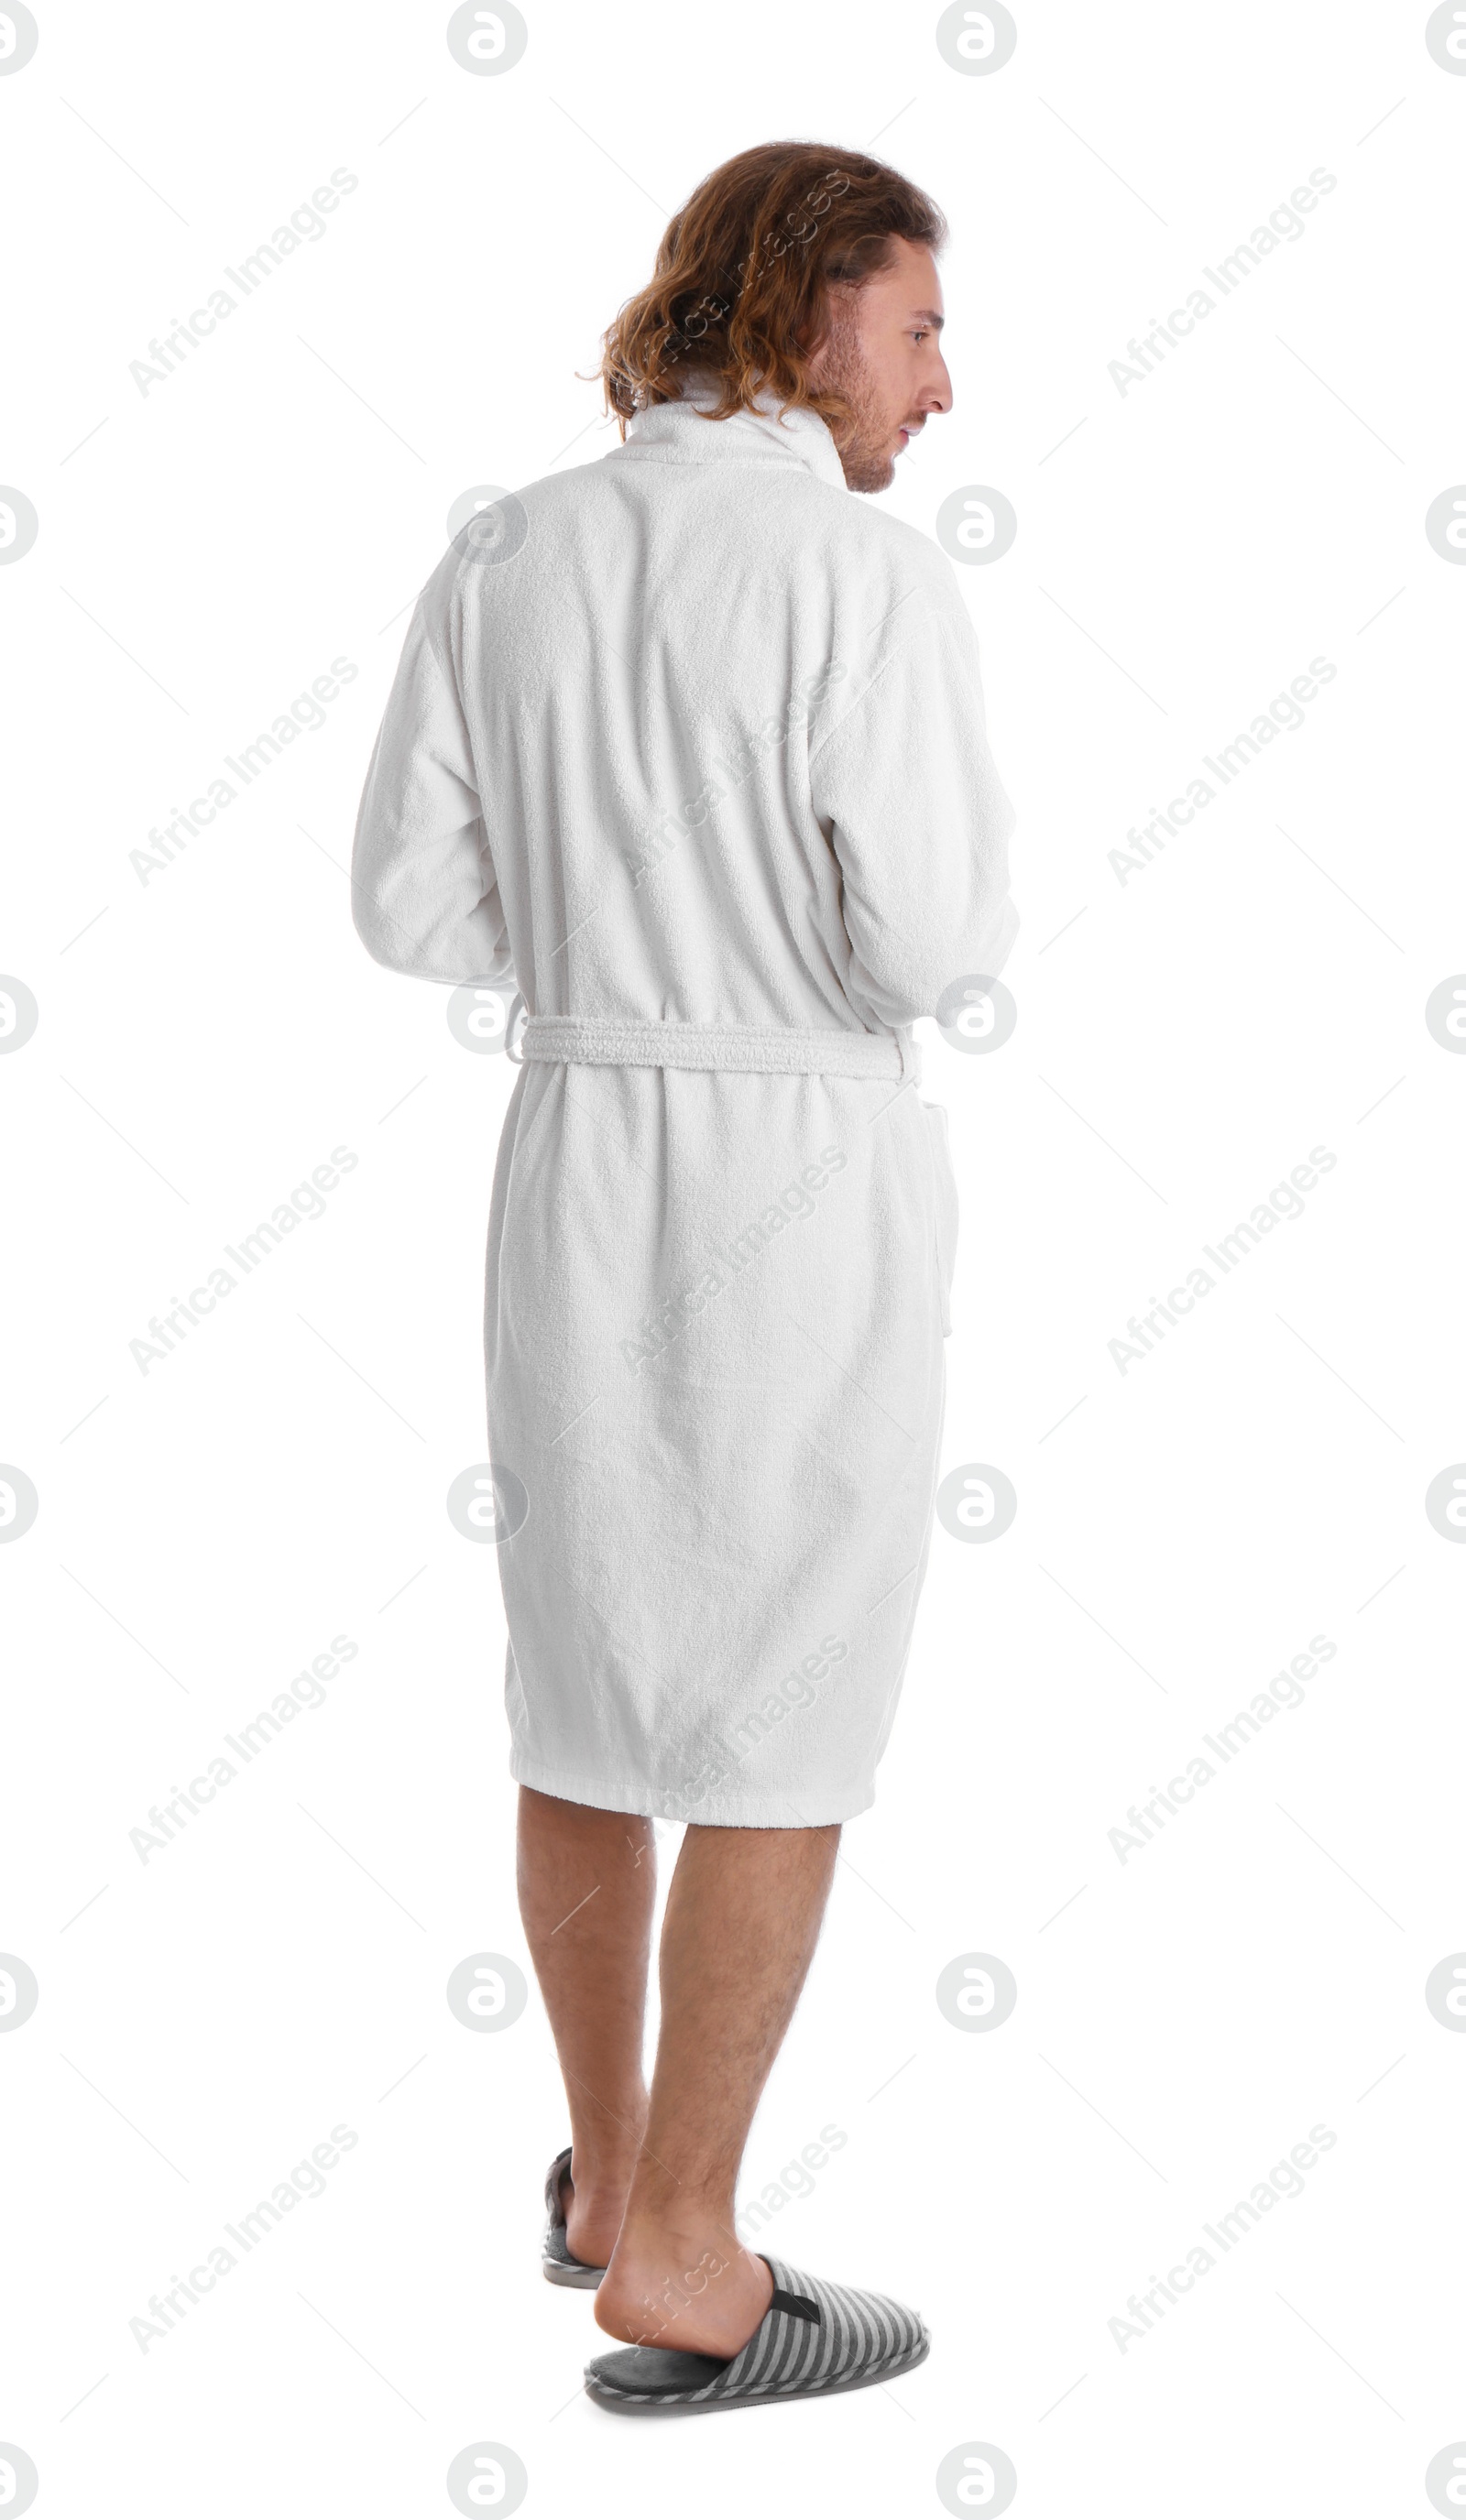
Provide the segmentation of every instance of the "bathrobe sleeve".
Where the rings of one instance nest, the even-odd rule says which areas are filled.
[[[935,552],[916,588],[893,615],[890,642],[867,675],[851,674],[841,717],[810,757],[811,795],[843,873],[843,915],[852,950],[850,983],[880,1022],[899,1027],[934,1012],[951,982],[970,975],[997,976],[1016,937],[1019,918],[1008,896],[1007,841],[1016,818],[988,750],[976,638],[949,563]]]
[[[432,580],[412,617],[366,778],[355,832],[351,869],[353,917],[357,932],[375,960],[401,972],[446,982],[513,979],[511,948],[482,818],[470,742],[446,632],[444,598]]]

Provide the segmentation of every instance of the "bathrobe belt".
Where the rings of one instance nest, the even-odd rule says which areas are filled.
[[[535,1015],[525,1020],[520,1047],[525,1059],[550,1063],[635,1066],[774,1074],[804,1074],[920,1082],[920,1053],[907,1029],[882,1034],[836,1030],[710,1026],[691,1023]]]

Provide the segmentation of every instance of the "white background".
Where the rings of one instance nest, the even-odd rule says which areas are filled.
[[[1426,996],[1466,963],[1459,833],[1460,618],[1466,579],[1427,543],[1426,507],[1465,474],[1457,302],[1466,83],[1431,59],[1418,7],[1022,8],[1015,58],[991,77],[950,69],[923,10],[538,6],[510,74],[469,76],[446,49],[442,8],[267,6],[45,9],[35,59],[0,84],[10,375],[0,475],[34,504],[38,540],[0,579],[10,813],[4,968],[39,1002],[35,1037],[5,1060],[12,1356],[0,1449],[36,1486],[38,1519],[0,1558],[7,1598],[3,1946],[36,1973],[37,2010],[0,2045],[10,2152],[0,2432],[37,2463],[41,2512],[447,2513],[447,2462],[478,2440],[517,2451],[534,2510],[938,2511],[938,2462],[968,2441],[1008,2453],[1023,2513],[1427,2513],[1426,2462],[1463,2436],[1461,2084],[1466,2048],[1425,2006],[1427,1971],[1463,1945],[1459,1599],[1466,1559],[1425,1517],[1427,1483],[1462,1456],[1460,1104],[1466,1070],[1426,1029]],[[646,276],[666,215],[721,158],[779,135],[877,147],[941,202],[954,406],[900,466],[890,507],[926,531],[954,488],[996,485],[1020,518],[1009,554],[958,572],[982,641],[992,747],[1016,806],[1016,1035],[985,1058],[929,1042],[926,1094],[948,1104],[963,1211],[943,1466],[1000,1465],[1020,1510],[989,1547],[938,1534],[904,1700],[872,1813],[853,1825],[806,1999],[750,2140],[747,2198],[833,2124],[848,2139],[764,2236],[793,2263],[918,2303],[937,2340],[928,2365],[890,2389],[707,2425],[618,2423],[576,2394],[591,2309],[539,2281],[540,2180],[567,2125],[538,1996],[511,2028],[475,2036],[446,2007],[448,1970],[477,1951],[527,1961],[516,1912],[496,1568],[447,1521],[448,1482],[483,1455],[480,1304],[490,1168],[513,1071],[452,1039],[442,992],[376,969],[351,932],[345,868],[359,785],[410,606],[460,492],[596,459],[614,440],[592,382],[601,328]],[[339,1634],[359,1653],[265,1753],[145,1865],[128,1834]],[[1122,884],[1108,855],[1319,655],[1336,678],[1164,855]],[[1108,1834],[1317,1634],[1337,1655],[1195,1801],[1122,1865]],[[1336,1166],[1163,1344],[1122,1375],[1107,1345],[1320,1144]],[[128,2324],[341,2123],[359,2137],[326,2183],[145,2354]],[[128,1344],[341,1145],[356,1169],[175,1351],[141,1372]],[[358,189],[168,380],[141,394],[128,367],[341,166]],[[130,855],[341,655],[357,678],[184,856],[141,881]],[[1320,167],[1337,187],[1153,374],[1122,396],[1107,367]],[[1123,2353],[1108,2324],[1319,2124],[1338,2138],[1305,2182]],[[1001,1957],[1020,1994],[1001,2029],[966,2036],[937,2009],[938,1971],[968,1951]]]

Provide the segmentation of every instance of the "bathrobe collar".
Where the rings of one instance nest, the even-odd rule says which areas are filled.
[[[755,463],[777,461],[802,465],[828,485],[845,491],[848,483],[829,427],[819,415],[805,407],[791,407],[779,418],[779,396],[769,387],[758,391],[756,407],[743,409],[716,423],[703,416],[719,400],[719,384],[704,373],[693,373],[678,399],[655,405],[628,417],[624,444],[611,450],[612,457],[689,463],[730,458]]]

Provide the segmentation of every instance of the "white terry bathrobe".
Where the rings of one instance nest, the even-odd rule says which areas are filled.
[[[920,1101],[910,1024],[966,976],[996,974],[1015,936],[1005,847],[1014,817],[987,749],[975,639],[950,562],[925,536],[849,493],[826,424],[772,402],[713,423],[701,379],[681,398],[637,415],[608,456],[529,484],[458,538],[418,600],[365,786],[352,859],[355,924],[377,961],[437,982],[506,980],[530,1014],[493,1179],[485,1291],[489,1448],[506,1509],[501,1547],[513,1776],[549,1794],[610,1810],[729,1825],[797,1826],[842,1822],[869,1806],[906,1664],[933,1522],[957,1213],[942,1111]]]

